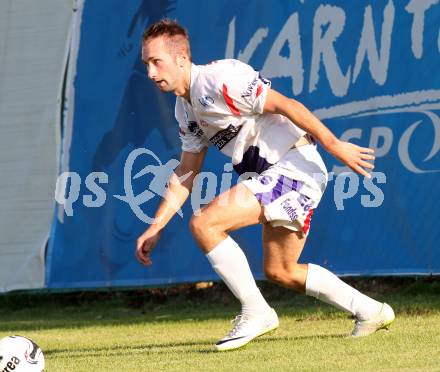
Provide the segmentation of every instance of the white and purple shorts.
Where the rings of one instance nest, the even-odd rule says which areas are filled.
[[[310,228],[310,224],[314,209],[318,206],[327,183],[327,171],[315,145],[306,145],[289,151],[284,157],[257,176],[242,181],[252,192],[263,206],[265,217],[272,226],[283,226],[294,231],[298,231],[307,236]]]

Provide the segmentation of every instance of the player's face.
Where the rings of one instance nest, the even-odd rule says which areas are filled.
[[[176,90],[178,82],[180,78],[181,71],[178,66],[176,56],[170,52],[162,36],[157,38],[151,39],[143,43],[142,54],[142,59],[147,69],[148,77],[153,80],[153,81],[162,92],[170,92]]]

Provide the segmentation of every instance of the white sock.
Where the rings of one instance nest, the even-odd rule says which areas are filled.
[[[258,314],[266,312],[270,307],[265,300],[257,286],[252,274],[246,257],[236,242],[229,236],[206,255],[213,268],[221,278],[234,295],[241,303],[243,312]]]
[[[333,305],[354,315],[359,319],[364,320],[370,319],[377,315],[381,310],[382,304],[375,300],[361,293],[341,280],[334,274],[322,267],[312,264],[308,264],[308,273],[306,281],[306,294],[314,297],[326,303]]]

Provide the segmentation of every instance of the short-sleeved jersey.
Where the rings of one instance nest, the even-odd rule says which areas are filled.
[[[261,173],[282,158],[305,132],[282,115],[263,113],[267,93],[270,86],[270,81],[266,80],[250,66],[237,60],[229,59],[216,61],[210,64],[202,66],[192,65],[190,91],[191,103],[178,96],[176,100],[175,115],[179,125],[179,131],[182,142],[182,151],[199,153],[205,146],[214,145],[226,155],[231,157],[234,168],[239,174],[246,172],[254,172]]]

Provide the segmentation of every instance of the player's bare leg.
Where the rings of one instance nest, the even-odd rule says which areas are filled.
[[[275,312],[267,303],[261,294],[255,282],[245,255],[235,241],[227,233],[243,227],[260,223],[264,221],[262,209],[254,194],[250,192],[246,186],[239,184],[218,197],[200,211],[195,213],[190,223],[190,228],[196,240],[215,270],[242,305],[242,311],[236,318],[232,329],[227,336],[217,342],[215,346],[217,350],[231,350],[243,346],[253,339],[278,327],[278,318]]]
[[[305,285],[307,276],[308,264],[299,264],[298,261],[304,247],[306,239],[301,233],[290,230],[284,227],[273,227],[267,222],[263,227],[264,268],[265,275],[270,280],[278,284],[301,292],[305,292]]]
[[[389,305],[380,303],[361,293],[342,281],[336,276],[324,268],[313,264],[298,264],[298,260],[303,249],[306,239],[302,234],[283,227],[273,227],[268,223],[263,226],[264,266],[266,276],[271,280],[283,286],[302,292],[349,312],[356,317],[356,325],[351,335],[355,337],[366,336],[380,329],[388,327],[394,319],[394,312]]]
[[[262,207],[251,191],[244,185],[239,184],[220,195],[199,211],[196,211],[190,222],[190,229],[200,248],[206,253],[208,253],[221,242],[228,237],[228,232],[244,227],[262,223],[265,221]]]

